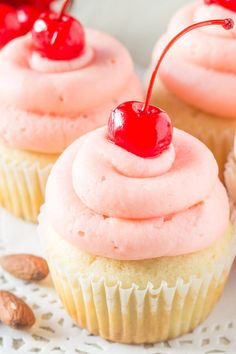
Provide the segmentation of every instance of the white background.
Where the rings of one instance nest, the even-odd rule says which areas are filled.
[[[118,38],[130,51],[137,63],[143,65],[148,65],[151,57],[151,52],[156,40],[167,27],[168,21],[174,12],[182,5],[190,2],[192,0],[74,0],[73,8],[76,15],[84,25],[108,32]]]

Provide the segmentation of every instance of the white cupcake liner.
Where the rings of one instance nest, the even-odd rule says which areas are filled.
[[[49,264],[53,280],[57,291],[64,305],[69,313],[81,327],[86,328],[93,334],[98,334],[109,340],[127,343],[150,343],[170,339],[191,331],[208,316],[222,292],[236,254],[236,236],[234,235],[232,246],[228,254],[216,263],[212,271],[206,272],[199,277],[192,276],[187,283],[179,277],[174,287],[170,287],[164,280],[156,290],[150,281],[144,289],[139,289],[135,283],[129,288],[124,288],[120,282],[112,286],[107,285],[104,278],[95,281],[92,276],[85,278],[75,270],[75,265],[70,265],[70,259],[67,263],[56,250],[55,241],[51,245],[47,233],[44,217],[40,215],[40,233],[47,251]]]
[[[36,222],[40,209],[40,207],[44,201],[46,183],[53,164],[48,164],[47,166],[41,167],[38,162],[28,163],[22,160],[22,162],[8,159],[0,155],[0,203],[3,207],[16,216],[32,222]]]

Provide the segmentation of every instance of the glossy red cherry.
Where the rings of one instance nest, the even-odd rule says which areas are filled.
[[[52,3],[57,1],[59,0],[27,0],[27,2],[28,4],[33,6],[41,10],[49,10],[50,8]]]
[[[133,102],[126,102],[120,105],[114,110],[112,112],[108,122],[108,139],[117,145],[136,155],[145,158],[151,158],[159,155],[170,146],[172,139],[172,126],[171,121],[167,113],[156,107],[150,105],[152,92],[156,76],[159,68],[166,54],[179,38],[180,38],[187,33],[197,28],[212,25],[220,25],[227,29],[233,28],[234,24],[233,19],[226,19],[224,20],[220,20],[204,21],[188,27],[175,36],[164,49],[153,72],[148,89],[145,103],[132,101]]]
[[[8,4],[14,7],[18,7],[26,5],[32,6],[37,8],[42,11],[44,10],[45,11],[50,9],[51,3],[59,0],[2,0],[1,2],[7,3]]]
[[[59,14],[50,12],[44,13],[38,18],[34,24],[32,31],[33,44],[36,51],[37,51],[44,57],[55,60],[70,60],[79,57],[83,52],[85,45],[85,36],[83,27],[79,21],[63,12],[70,2],[66,0]]]
[[[29,5],[25,5],[18,8],[17,9],[17,17],[19,24],[20,22],[21,34],[23,35],[30,31],[32,28],[34,23],[41,13],[41,11],[35,7]]]
[[[152,157],[160,154],[169,147],[172,140],[172,127],[171,120],[165,112],[154,106],[150,105],[146,111],[143,111],[143,103],[132,101],[131,102],[127,102],[120,105],[112,112],[108,125],[108,135],[109,139],[130,152],[133,152],[137,155],[143,157]]]
[[[236,12],[236,0],[204,0],[205,4],[209,5],[214,4],[215,4],[219,5]]]
[[[17,18],[16,12],[14,8],[6,4],[0,4],[0,48],[1,48],[11,40],[21,35],[20,26],[20,25]]]

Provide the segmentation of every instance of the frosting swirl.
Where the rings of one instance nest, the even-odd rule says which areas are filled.
[[[234,103],[234,93],[236,89],[236,69],[235,64],[236,42],[236,28],[226,31],[221,28],[210,26],[194,31],[190,33],[178,42],[172,50],[171,55],[168,54],[160,69],[160,76],[163,82],[168,89],[179,98],[197,108],[209,113],[224,117],[235,119],[236,115],[236,107]],[[236,13],[217,5],[206,6],[202,1],[198,1],[183,8],[175,14],[170,23],[167,32],[157,44],[154,53],[154,58],[158,57],[161,50],[168,40],[185,27],[197,22],[211,19],[222,18],[232,18],[236,21]]]
[[[89,133],[72,144],[61,156],[53,169],[48,181],[46,193],[46,210],[48,218],[52,225],[59,234],[77,247],[92,254],[108,257],[115,259],[132,260],[178,255],[193,252],[207,247],[216,239],[221,236],[227,227],[229,219],[229,208],[227,196],[224,188],[217,178],[218,168],[212,153],[199,141],[186,133],[176,129],[174,131],[173,145],[164,153],[156,158],[146,159],[137,156],[109,142],[106,137],[106,128],[101,128],[93,132]]]
[[[58,72],[59,73],[69,71],[77,70],[82,68],[90,64],[93,59],[94,55],[94,51],[92,47],[87,46],[84,51],[82,55],[78,58],[71,60],[51,60],[47,58],[43,57],[38,53],[35,51],[33,51],[31,56],[29,59],[29,64],[30,68],[36,71],[42,72],[45,73],[54,73]]]
[[[134,73],[132,60],[128,52],[118,41],[106,34],[89,29],[86,30],[87,46],[82,56],[78,59],[70,61],[60,61],[54,62],[38,56],[33,50],[31,36],[21,37],[9,43],[0,53],[0,74],[1,78],[0,85],[0,138],[6,145],[16,148],[48,153],[59,153],[77,137],[106,123],[108,119],[111,107],[125,100],[132,99],[140,100],[144,95],[139,81]]]

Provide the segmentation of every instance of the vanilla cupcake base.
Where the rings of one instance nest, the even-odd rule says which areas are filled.
[[[228,155],[232,149],[233,146],[234,136],[236,129],[236,119],[228,119],[224,117],[218,117],[199,110],[187,104],[183,101],[179,99],[168,90],[159,79],[154,91],[152,103],[165,110],[169,115],[175,127],[184,130],[198,138],[207,145],[214,154],[219,166],[219,170],[220,178],[223,180],[224,167],[227,160]]]
[[[235,239],[231,224],[225,234],[209,248],[192,254],[175,257],[166,257],[155,259],[135,261],[119,261],[91,255],[80,251],[57,234],[47,222],[45,216],[41,214],[39,232],[47,253],[49,265],[54,284],[63,304],[70,315],[80,327],[85,328],[90,332],[112,341],[127,343],[152,343],[177,337],[191,331],[207,317],[218,300],[222,292],[235,256]]]
[[[44,201],[44,196],[47,179],[52,167],[58,156],[59,155],[49,155],[9,148],[0,143],[0,205],[17,217],[19,217],[31,222],[37,222],[37,218],[40,210],[40,207]]]

